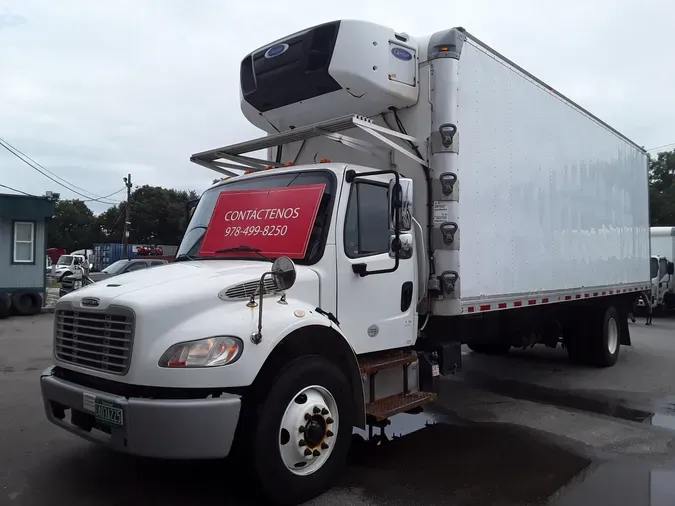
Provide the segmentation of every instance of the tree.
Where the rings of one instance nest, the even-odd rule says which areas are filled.
[[[187,201],[199,198],[195,191],[184,191],[146,185],[135,189],[132,194],[130,204],[130,235],[129,240],[130,244],[169,245],[179,245],[186,226],[186,219]],[[115,208],[111,208],[99,217],[99,222],[103,231],[116,240],[111,242],[121,242],[125,207],[124,203]]]
[[[651,226],[675,226],[675,150],[668,152],[660,152],[655,159],[650,157],[649,164],[650,188],[649,187],[650,205],[650,222]]]
[[[56,203],[54,218],[48,222],[48,247],[63,248],[70,252],[79,249],[90,248],[92,243],[99,241],[100,233],[93,213],[82,200],[64,200]]]

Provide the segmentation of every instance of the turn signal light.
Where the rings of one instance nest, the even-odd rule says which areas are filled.
[[[284,164],[284,167],[290,167],[294,165],[294,163],[292,162],[288,162]]]
[[[325,157],[320,160],[320,163],[330,163],[330,160],[329,159]]]

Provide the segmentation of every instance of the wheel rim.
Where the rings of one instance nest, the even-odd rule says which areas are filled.
[[[323,387],[314,385],[305,388],[294,396],[288,405],[282,418],[278,436],[278,444],[282,460],[289,471],[296,475],[303,476],[312,474],[319,470],[328,460],[335,446],[339,428],[339,415],[337,405],[331,393]]]
[[[615,353],[618,347],[618,324],[614,318],[610,318],[607,324],[607,344],[608,352],[612,355]]]

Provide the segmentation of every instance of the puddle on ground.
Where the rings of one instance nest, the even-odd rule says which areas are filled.
[[[675,502],[675,468],[652,468],[643,461],[624,461],[599,465],[583,480],[571,487],[554,502],[550,506],[596,506],[605,504],[615,506],[673,506]]]
[[[598,395],[594,396],[592,392],[582,392],[571,390],[563,390],[534,384],[496,378],[480,372],[467,373],[466,383],[472,387],[480,388],[496,394],[518,399],[606,415],[613,417],[660,427],[675,430],[675,404],[667,404],[652,410],[646,410],[628,406],[620,399],[614,399]]]
[[[416,414],[401,414],[393,416],[389,419],[390,423],[385,429],[385,434],[388,439],[394,439],[408,435],[436,424],[441,423],[456,425],[466,424],[466,422],[452,414],[444,411],[439,407],[426,407],[422,413]],[[359,436],[364,440],[370,440],[369,430],[354,429],[354,434]],[[380,428],[373,428],[372,434],[376,440],[381,434]]]
[[[675,431],[675,404],[670,403],[660,410],[649,417],[648,421],[651,425],[660,427],[668,429]]]
[[[405,435],[376,445],[365,443],[353,446],[349,469],[342,485],[345,489],[359,489],[376,504],[415,504],[464,506],[542,504],[590,465],[589,459],[557,446],[527,429],[501,424],[456,424],[443,413],[427,413],[423,415],[398,415],[392,418],[392,424],[387,430],[387,435],[392,436],[398,431],[411,431]]]

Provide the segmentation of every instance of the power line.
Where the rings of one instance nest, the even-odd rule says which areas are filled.
[[[31,194],[11,187],[3,184],[0,184],[0,187],[2,187],[22,194],[28,196],[33,197],[35,196]]]
[[[645,150],[648,151],[648,152],[658,150],[667,147],[671,146],[675,146],[675,143],[668,143],[670,144],[666,144],[652,148]]]
[[[70,191],[91,201],[97,201],[109,205],[116,205],[116,202],[104,202],[101,200],[106,198],[95,194],[87,195],[72,188],[78,188],[84,192],[91,193],[71,183],[50,171],[39,164],[0,137],[0,145],[27,165],[57,184]],[[55,179],[55,177],[60,179],[66,183],[65,184]],[[54,177],[48,175],[52,173]]]
[[[102,199],[105,199],[115,195],[125,190],[127,188],[125,187],[122,188],[110,194],[103,197],[100,197],[100,199],[93,199],[85,200],[82,202],[98,202]]]
[[[52,171],[46,168],[14,146],[0,137],[0,144],[13,154],[23,161],[28,160],[30,166],[39,172],[44,171],[50,174],[70,186],[90,195],[87,195],[86,198],[103,198],[78,186],[59,176]]]

